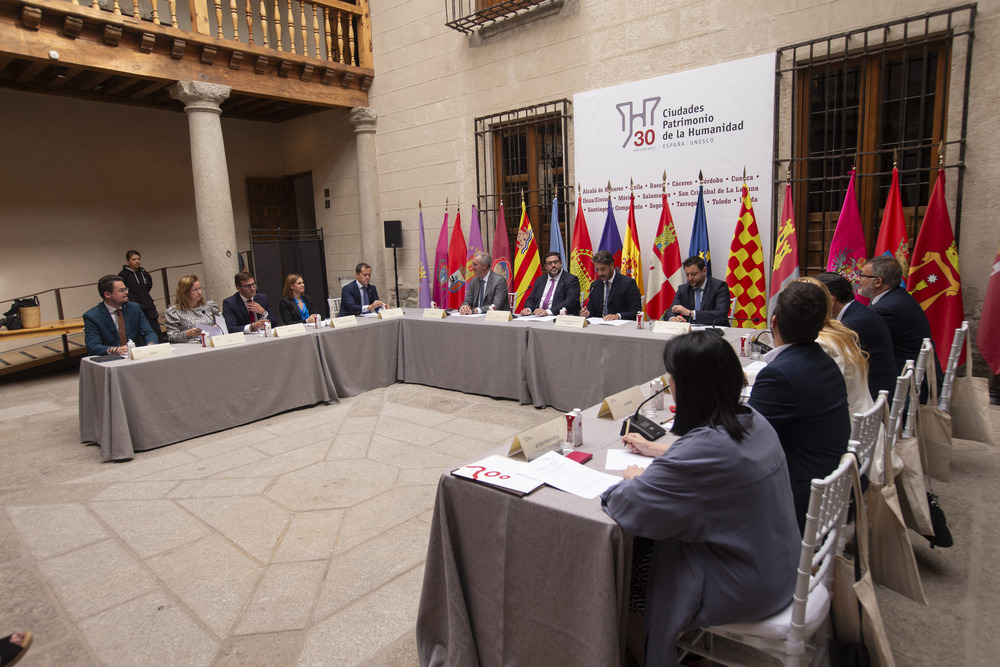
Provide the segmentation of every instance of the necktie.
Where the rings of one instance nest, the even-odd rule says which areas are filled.
[[[368,296],[366,287],[362,287],[360,290],[361,295],[361,299],[362,309],[363,311],[369,305]]]
[[[126,345],[128,340],[124,323],[122,309],[120,308],[114,310],[116,316],[118,332],[119,334],[119,345],[122,346]]]
[[[254,311],[250,309],[251,299],[246,301],[249,317],[249,322],[252,324],[256,322],[256,317]]]
[[[541,307],[546,310],[548,310],[551,300],[552,295],[556,281],[550,278],[548,284],[545,294],[542,301]]]
[[[484,297],[486,290],[487,280],[485,277],[479,291],[478,308],[481,312],[483,305],[484,301]]]
[[[604,283],[603,313],[601,314],[606,317],[609,313],[608,308],[608,303],[610,287],[610,283],[606,281]]]
[[[697,288],[695,296],[695,306],[694,310],[696,311],[701,310],[702,298],[703,292],[703,288]]]

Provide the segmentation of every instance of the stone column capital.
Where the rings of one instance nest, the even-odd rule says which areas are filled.
[[[350,114],[350,121],[354,126],[355,133],[374,133],[378,114],[377,109],[370,107],[356,107],[351,109]]]
[[[189,113],[193,111],[206,111],[221,114],[220,104],[229,98],[232,89],[225,85],[196,81],[179,81],[169,87],[168,91],[173,98],[183,102],[185,106],[185,111]]]

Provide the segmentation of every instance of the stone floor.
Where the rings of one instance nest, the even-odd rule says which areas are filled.
[[[138,455],[131,463],[101,463],[97,448],[77,442],[77,377],[69,371],[0,386],[0,635],[30,628],[37,637],[22,665],[417,665],[414,628],[436,481],[443,469],[505,443],[516,433],[559,413],[404,383],[373,391],[332,406],[316,406]],[[934,484],[957,542],[950,550],[929,550],[923,540],[914,539],[930,607],[923,607],[884,589],[878,595],[898,665],[994,665],[1000,652],[1000,561],[992,556],[1000,545],[1000,447],[957,441],[952,484]],[[1000,408],[992,408],[996,442],[1000,444]]]

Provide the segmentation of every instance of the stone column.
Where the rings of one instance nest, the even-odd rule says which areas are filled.
[[[220,104],[229,97],[232,88],[222,85],[203,82],[183,81],[170,86],[169,91],[172,97],[183,102],[188,116],[194,189],[202,268],[201,282],[206,291],[206,298],[218,302],[235,292],[233,277],[238,270],[237,243],[227,164],[220,119],[221,113]]]
[[[389,284],[384,264],[385,253],[382,223],[380,219],[380,193],[375,138],[377,110],[369,107],[356,107],[351,110],[350,117],[356,136],[356,143],[359,201],[359,212],[361,247],[361,257],[357,260],[366,262],[372,266],[372,281],[379,289],[382,300],[389,302],[390,291],[395,286]]]

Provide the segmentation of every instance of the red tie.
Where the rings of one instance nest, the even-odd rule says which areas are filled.
[[[250,305],[251,301],[247,299],[247,306],[249,317],[249,322],[252,324],[256,322],[256,317],[254,311],[250,309]]]
[[[117,322],[117,326],[119,334],[119,341],[121,347],[127,344],[127,336],[124,322],[122,309],[115,309],[115,313]]]

